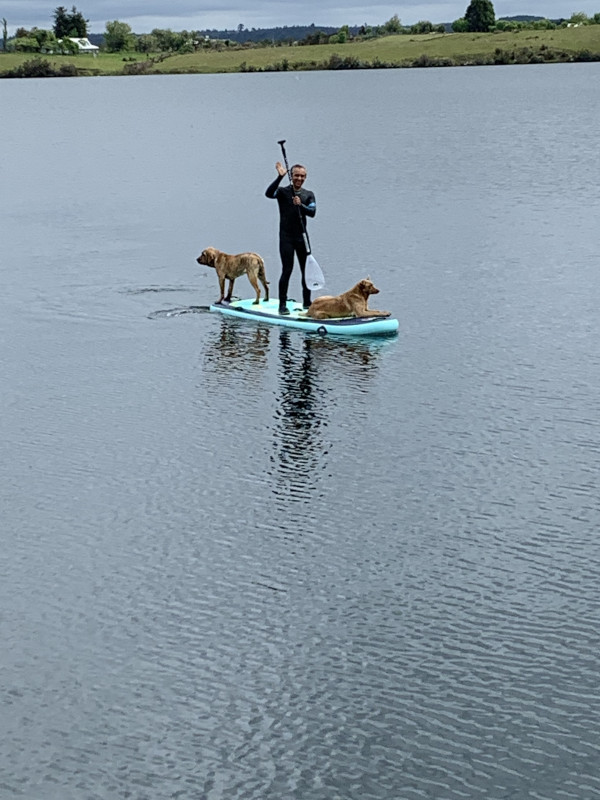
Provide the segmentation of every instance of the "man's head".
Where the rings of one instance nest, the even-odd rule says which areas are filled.
[[[299,191],[302,187],[307,175],[306,169],[303,165],[295,164],[291,169],[292,184],[295,191]]]

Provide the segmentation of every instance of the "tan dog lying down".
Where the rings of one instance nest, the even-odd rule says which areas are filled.
[[[314,300],[307,311],[307,316],[316,319],[340,318],[345,317],[386,317],[392,314],[388,311],[381,311],[368,309],[368,299],[370,295],[380,293],[369,278],[360,281],[349,291],[337,296],[322,296]]]
[[[258,283],[259,279],[265,289],[265,300],[269,300],[269,284],[266,280],[264,261],[260,255],[250,252],[233,255],[228,254],[208,246],[197,259],[197,263],[215,268],[218,277],[221,296],[217,302],[220,303],[224,300],[230,303],[235,279],[246,273],[250,282],[256,293],[256,299],[253,304],[258,304],[260,300],[260,288]],[[225,282],[226,278],[229,282],[227,297],[225,295]]]

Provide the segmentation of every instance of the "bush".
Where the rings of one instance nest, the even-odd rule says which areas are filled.
[[[469,31],[469,26],[467,21],[464,17],[454,21],[452,24],[452,28],[453,32],[458,33],[463,33]]]
[[[594,53],[588,49],[586,49],[574,54],[572,61],[577,62],[595,62],[600,61],[600,53]]]
[[[12,70],[4,73],[4,77],[13,78],[33,78],[56,77],[76,77],[78,74],[77,66],[70,64],[64,64],[57,70],[47,59],[43,59],[38,57],[25,62]]]
[[[354,56],[348,56],[342,57],[334,53],[324,65],[325,69],[330,70],[337,70],[360,69],[365,67],[364,63]]]
[[[32,36],[26,37],[20,37],[15,39],[13,43],[13,47],[16,52],[39,52],[40,48],[39,42],[36,38]]]
[[[371,63],[371,68],[376,69],[387,69],[396,67],[397,65],[389,62],[385,62],[380,60],[378,56],[376,56]]]
[[[506,65],[512,63],[513,59],[510,53],[506,51],[501,48],[495,48],[494,54],[493,63],[497,65]]]
[[[447,67],[456,65],[454,61],[450,58],[440,57],[432,57],[426,54],[422,54],[411,62],[410,66],[415,68],[436,67]]]
[[[73,64],[62,64],[56,73],[56,77],[77,77],[79,74],[78,68]]]

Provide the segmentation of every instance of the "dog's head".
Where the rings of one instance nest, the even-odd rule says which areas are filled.
[[[360,292],[366,300],[368,296],[379,293],[379,289],[373,284],[369,277],[365,278],[358,285]]]
[[[217,250],[213,247],[205,248],[197,259],[197,263],[211,267],[214,267],[217,254]]]

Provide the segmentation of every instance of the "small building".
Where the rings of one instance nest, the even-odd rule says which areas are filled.
[[[69,37],[69,40],[77,44],[80,53],[90,53],[96,55],[100,48],[94,45],[90,42],[88,38],[77,38]]]

